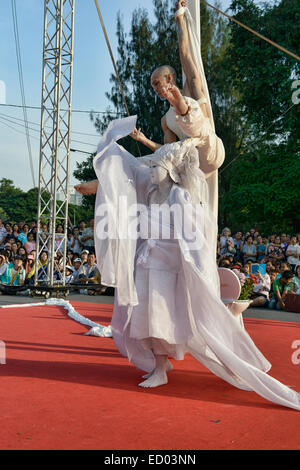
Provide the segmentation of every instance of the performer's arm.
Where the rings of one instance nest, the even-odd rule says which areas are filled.
[[[184,73],[185,73],[188,85],[191,95],[191,97],[197,101],[205,97],[200,76],[196,66],[191,55],[189,48],[189,37],[185,19],[183,14],[176,17],[177,28],[178,32],[179,49],[181,62]],[[188,5],[186,0],[182,0],[177,3],[177,10]],[[208,116],[207,108],[204,102],[201,107],[205,117],[209,117]]]
[[[134,128],[133,132],[130,135],[133,139],[141,143],[147,147],[153,152],[154,152],[163,145],[154,142],[147,138],[141,131],[141,129]]]

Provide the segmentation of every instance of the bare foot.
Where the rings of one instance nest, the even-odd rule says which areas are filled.
[[[89,182],[84,183],[74,186],[75,190],[84,195],[89,195],[98,193],[97,192],[98,184],[98,180],[94,180]]]
[[[155,371],[155,367],[151,372],[142,376],[142,378],[147,379],[151,377]],[[172,363],[168,360],[167,365],[166,372],[172,371],[173,367]]]
[[[167,373],[161,370],[156,371],[156,369],[151,376],[146,380],[145,381],[140,383],[139,386],[145,388],[152,388],[160,386],[168,383]]]

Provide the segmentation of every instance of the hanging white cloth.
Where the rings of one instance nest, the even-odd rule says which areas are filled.
[[[200,1],[196,0],[189,0],[191,11],[187,8],[182,8],[180,13],[184,13],[186,23],[189,36],[189,47],[192,58],[199,73],[204,94],[207,101],[206,107],[208,112],[210,124],[213,130],[215,131],[215,126],[209,91],[205,74],[201,52],[201,38],[200,15]],[[210,207],[217,220],[218,217],[218,172],[216,169],[207,179],[208,186],[210,197]],[[190,90],[186,81],[186,78],[183,73],[183,93],[188,96],[191,96]]]

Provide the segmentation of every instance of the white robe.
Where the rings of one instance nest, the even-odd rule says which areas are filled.
[[[131,224],[130,207],[135,203],[146,204],[150,188],[149,169],[116,143],[118,139],[131,133],[135,125],[136,116],[112,122],[98,147],[98,153],[94,160],[94,166],[99,182],[95,214],[95,247],[103,284],[116,287],[114,311],[111,325],[114,341],[120,352],[139,368],[148,372],[154,368],[154,356],[151,348],[163,347],[165,353],[177,359],[183,359],[186,352],[190,353],[215,374],[240,389],[254,391],[266,399],[290,408],[300,410],[300,395],[267,374],[272,366],[258,349],[248,334],[224,305],[220,297],[219,280],[214,254],[211,250],[210,237],[215,230],[213,218],[204,207],[201,222],[196,228],[198,244],[192,248],[184,236],[175,240],[161,240],[155,237],[149,240],[139,240],[124,237],[123,229]],[[185,208],[189,200],[189,193],[174,183],[168,199],[169,204]],[[105,229],[112,225],[117,227],[115,238],[105,238]],[[102,208],[105,203],[111,205],[104,219]],[[120,196],[124,200],[120,211]]]

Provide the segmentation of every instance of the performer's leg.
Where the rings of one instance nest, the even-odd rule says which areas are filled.
[[[96,194],[97,193],[98,183],[98,179],[96,180],[90,181],[85,183],[79,184],[75,186],[76,191],[84,195]]]
[[[166,355],[155,355],[155,359],[156,363],[155,369],[148,379],[138,385],[145,388],[152,388],[163,385],[168,383],[167,373],[168,361],[168,356]]]

